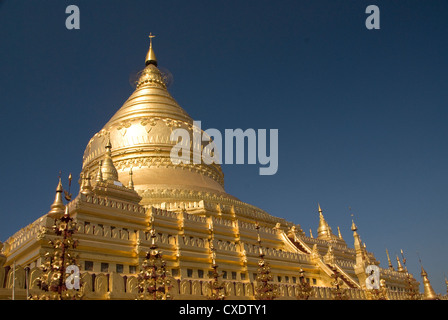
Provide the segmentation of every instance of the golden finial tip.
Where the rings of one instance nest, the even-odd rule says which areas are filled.
[[[157,37],[150,32],[150,35],[148,36],[150,39],[150,44],[152,44],[152,38]]]
[[[105,148],[108,149],[108,148],[111,149],[112,147],[110,136],[110,132],[108,132],[108,135],[107,140],[108,138]]]
[[[353,231],[357,231],[357,226],[355,224],[353,219],[352,218],[352,223],[351,230]]]
[[[156,56],[152,47],[152,39],[156,36],[151,33],[150,33],[149,37],[150,41],[150,46],[147,55],[146,54],[145,65],[147,66],[150,64],[157,66],[157,61]]]
[[[63,192],[62,181],[61,182],[61,178],[59,175],[59,180],[56,190],[56,192]]]

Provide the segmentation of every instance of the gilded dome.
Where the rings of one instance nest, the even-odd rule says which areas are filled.
[[[163,75],[157,67],[154,54],[150,56],[152,60],[148,60],[136,84],[136,89],[103,128],[91,138],[85,150],[83,158],[83,173],[95,177],[100,162],[106,156],[106,147],[110,141],[111,158],[118,173],[118,180],[126,186],[129,180],[129,173],[132,167],[134,188],[137,192],[152,189],[175,189],[205,192],[231,197],[225,193],[223,173],[219,164],[173,164],[170,157],[171,148],[177,143],[170,140],[171,133],[178,128],[186,129],[189,133],[192,141],[193,127],[193,120],[168,92]],[[193,148],[192,142],[189,148]]]

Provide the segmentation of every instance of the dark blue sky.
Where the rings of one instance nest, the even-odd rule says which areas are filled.
[[[407,257],[409,270],[421,281],[418,253],[437,293],[445,293],[444,274],[448,273],[447,222],[448,202],[447,137],[448,66],[447,21],[448,1],[340,1],[104,1],[42,1],[2,0],[0,4],[0,38],[1,168],[0,242],[45,214],[53,200],[59,170],[65,178],[71,171],[77,181],[86,144],[120,107],[132,92],[130,80],[142,68],[149,43],[148,32],[155,34],[154,47],[161,67],[168,69],[175,76],[169,92],[195,120],[202,120],[202,128],[279,129],[279,170],[275,176],[258,176],[258,165],[223,165],[227,192],[272,214],[300,224],[308,235],[311,227],[315,235],[318,224],[317,202],[321,204],[325,217],[335,232],[338,225],[348,245],[353,246],[349,206],[368,250],[374,252],[383,267],[387,267],[385,248],[394,256],[403,249]],[[65,8],[71,4],[78,5],[81,13],[81,30],[67,30]],[[365,8],[371,4],[378,5],[381,13],[381,30],[367,30]]]

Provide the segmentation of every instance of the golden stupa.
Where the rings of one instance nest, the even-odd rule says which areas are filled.
[[[223,173],[219,164],[172,164],[169,153],[175,143],[170,140],[171,131],[179,127],[194,133],[193,120],[168,92],[164,74],[159,70],[151,41],[144,68],[136,84],[136,89],[100,131],[90,139],[84,152],[79,194],[64,205],[64,189],[60,179],[57,186],[55,200],[47,213],[6,240],[0,255],[0,299],[23,299],[40,293],[39,283],[45,254],[53,249],[48,241],[56,237],[49,231],[55,220],[66,212],[76,221],[77,231],[73,236],[79,242],[74,252],[80,267],[82,299],[135,299],[138,295],[138,273],[153,240],[162,253],[172,280],[171,296],[175,299],[208,299],[211,293],[209,273],[215,268],[220,272],[224,296],[229,299],[251,300],[257,296],[257,275],[261,257],[268,264],[276,299],[297,299],[301,294],[305,282],[310,287],[309,299],[334,299],[341,289],[346,299],[369,299],[378,296],[365,286],[369,276],[365,271],[368,265],[379,266],[383,299],[407,299],[412,288],[418,287],[418,282],[402,267],[398,256],[398,271],[393,267],[389,257],[389,268],[381,268],[373,253],[367,251],[354,222],[352,226],[354,248],[349,247],[339,231],[336,236],[327,222],[319,204],[317,237],[307,236],[300,226],[269,214],[226,193]],[[191,145],[193,151],[199,146]]]

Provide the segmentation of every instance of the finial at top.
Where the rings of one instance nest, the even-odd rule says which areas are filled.
[[[60,174],[59,175],[59,180],[58,185],[56,189],[56,194],[55,199],[53,203],[50,208],[52,209],[47,213],[52,217],[58,217],[62,215],[65,208],[62,197],[63,191],[64,191],[62,185]]]
[[[152,35],[151,31],[149,36],[148,36],[150,39],[150,45],[152,48],[152,38],[157,37],[154,35]]]
[[[110,136],[110,132],[108,132],[107,135],[107,142],[105,147],[107,151],[111,151],[112,147]]]
[[[65,208],[64,218],[65,217],[69,217],[69,211],[68,204]]]
[[[61,176],[59,174],[59,182],[56,189],[56,192],[63,192],[63,189],[61,180]]]
[[[400,249],[400,250],[402,257],[403,263],[406,264],[406,259],[404,255],[404,253],[402,249]]]
[[[128,188],[132,190],[134,190],[134,185],[132,175],[133,175],[132,168],[131,166],[129,173],[129,181]]]
[[[389,267],[390,270],[394,270],[394,268],[391,262],[391,261],[388,250],[386,247],[386,253],[388,261]]]
[[[404,272],[404,269],[398,256],[399,255],[396,255],[397,265],[398,265],[397,270],[397,271],[402,272]]]
[[[154,51],[152,47],[152,39],[156,36],[151,33],[150,34],[149,36],[148,36],[150,40],[150,46],[147,55],[146,54],[145,65],[147,66],[150,64],[157,66],[157,60]]]
[[[337,228],[338,232],[338,237],[341,239],[343,239],[340,229],[339,225]]]
[[[353,218],[352,220],[352,224],[351,229],[353,232],[357,231],[357,226],[355,224]]]
[[[100,159],[98,166],[98,170],[96,178],[97,183],[98,182],[102,182],[103,180],[102,169],[102,165],[103,161],[101,160]]]

